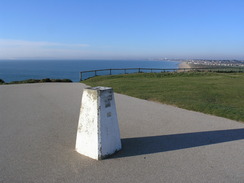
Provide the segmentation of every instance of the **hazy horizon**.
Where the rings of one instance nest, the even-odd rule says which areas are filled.
[[[178,61],[183,61],[181,62],[195,60],[195,61],[200,60],[211,60],[215,61],[221,60],[219,61],[230,60],[230,61],[233,60],[244,62],[244,59],[221,59],[199,58],[191,58],[187,59],[183,58],[172,58],[162,59],[158,58],[152,59],[144,59],[146,58],[136,59],[133,58],[129,59],[114,59],[110,58],[106,59],[83,59],[78,58],[74,59],[65,58],[67,59],[59,58],[24,58],[17,58],[13,59],[0,59],[0,63],[2,61],[170,61],[168,62],[173,61],[171,62]]]

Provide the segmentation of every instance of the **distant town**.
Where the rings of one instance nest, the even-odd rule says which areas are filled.
[[[158,58],[160,59],[155,59],[153,60],[164,61],[181,61],[186,63],[192,67],[208,66],[213,67],[244,67],[244,60],[217,60],[199,59],[176,59],[162,58]]]
[[[185,60],[186,63],[194,67],[195,65],[195,67],[200,66],[219,66],[224,67],[222,66],[227,67],[244,67],[244,61],[234,60]]]

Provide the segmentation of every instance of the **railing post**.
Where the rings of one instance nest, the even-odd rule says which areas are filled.
[[[124,69],[124,73],[126,74],[126,69]]]
[[[141,68],[139,68],[138,72],[140,73],[141,72]]]
[[[95,72],[95,76],[97,76],[97,73],[95,69],[94,74]]]
[[[110,69],[110,75],[112,75],[112,69]]]
[[[80,72],[80,81],[82,81],[82,72]]]

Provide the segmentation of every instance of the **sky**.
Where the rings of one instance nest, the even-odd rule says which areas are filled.
[[[244,0],[0,0],[0,59],[137,59],[160,58],[199,59],[235,59],[244,60]]]

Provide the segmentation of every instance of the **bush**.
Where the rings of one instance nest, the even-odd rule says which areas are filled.
[[[73,82],[69,79],[53,79],[50,81],[55,82]]]
[[[7,84],[17,84],[32,83],[39,83],[54,82],[73,82],[69,79],[54,79],[47,78],[43,79],[40,79],[42,80],[36,79],[31,79],[20,81],[13,81]],[[0,83],[1,85],[1,81]]]
[[[68,79],[63,79],[62,82],[72,82],[72,80]]]
[[[51,82],[53,81],[49,78],[44,78],[46,79],[42,79],[39,81],[43,83],[47,82]]]
[[[5,83],[4,80],[0,79],[0,84],[4,84]]]
[[[41,81],[37,79],[29,79],[25,81],[22,82],[25,83],[37,83]]]

